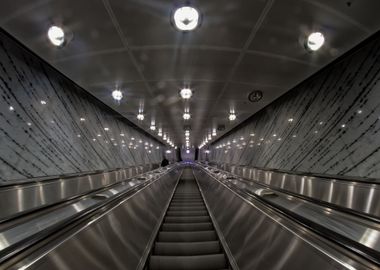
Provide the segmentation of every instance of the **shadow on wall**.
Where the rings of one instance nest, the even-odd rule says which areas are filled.
[[[358,46],[355,50],[345,55],[340,59],[308,79],[252,117],[239,129],[224,137],[212,145],[210,159],[214,162],[244,165],[277,169],[318,173],[380,178],[380,85],[378,84],[380,68],[380,34],[376,36]]]
[[[0,89],[2,98],[0,102],[0,181],[4,182],[16,179],[109,169],[153,163],[160,163],[162,155],[162,145],[157,141],[136,130],[129,122],[93,97],[32,53],[19,44],[2,31],[0,31]]]

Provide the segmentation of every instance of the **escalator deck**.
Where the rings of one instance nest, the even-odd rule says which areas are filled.
[[[192,173],[192,169],[185,169],[176,189],[155,242],[148,264],[148,269],[155,270],[161,269],[170,270],[188,269],[197,270],[229,269],[227,259],[224,253],[201,194]]]

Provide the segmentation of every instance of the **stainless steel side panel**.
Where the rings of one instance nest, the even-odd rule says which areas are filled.
[[[250,167],[238,166],[224,164],[217,166],[224,170],[228,171],[241,177],[247,179],[268,185],[271,187],[282,189],[287,191],[330,203],[362,213],[371,215],[380,218],[380,189],[380,183],[376,181],[370,183],[346,179],[343,180],[314,176],[301,175],[274,171],[264,170]]]
[[[319,240],[316,242],[309,240],[316,236],[306,230],[295,227],[293,223],[283,218],[274,212],[265,211],[253,202],[249,203],[216,180],[208,176],[203,170],[195,169],[195,175],[202,189],[207,203],[219,226],[239,268],[248,270],[257,269],[263,269],[267,270],[274,269],[307,269],[311,270],[330,269],[372,269],[365,265],[360,263],[353,258],[350,254],[335,251],[335,246],[325,241]]]
[[[72,197],[77,196],[132,177],[151,170],[158,166],[152,165],[141,166],[133,167],[106,172],[96,173],[71,177],[59,178],[51,180],[39,181],[31,183],[25,183],[18,185],[0,187],[0,220],[2,220],[13,215],[22,213],[29,210],[59,202]]]
[[[174,170],[167,175],[156,181],[128,199],[124,201],[97,220],[90,222],[83,228],[51,250],[47,250],[44,256],[38,258],[39,254],[37,253],[20,262],[10,269],[18,269],[21,267],[27,267],[27,269],[51,270],[56,269],[62,270],[73,269],[82,269],[103,270],[108,269],[112,270],[119,269],[136,269],[138,265],[144,263],[140,260],[147,248],[149,241],[155,237],[154,232],[155,227],[159,225],[159,220],[164,213],[165,207],[169,201],[180,173],[180,170]]]

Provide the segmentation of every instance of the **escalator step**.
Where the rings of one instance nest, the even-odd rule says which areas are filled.
[[[149,268],[153,270],[179,270],[183,269],[190,270],[214,270],[226,268],[226,257],[222,254],[214,254],[210,255],[186,256],[158,256],[154,255],[150,257]]]
[[[168,211],[180,211],[184,210],[184,211],[188,210],[192,211],[191,210],[197,211],[198,210],[206,210],[206,207],[204,206],[176,206],[174,207],[170,207],[169,206]]]
[[[174,256],[183,255],[190,256],[197,255],[216,254],[222,251],[221,247],[218,241],[211,241],[207,242],[197,242],[183,243],[157,242],[155,243],[154,252],[155,255],[167,255]]]
[[[160,231],[158,235],[158,241],[161,242],[194,242],[209,241],[213,241],[217,240],[217,237],[215,231],[211,230],[212,231],[189,231],[191,232],[183,231]]]
[[[194,223],[205,222],[209,222],[211,221],[209,216],[200,216],[182,217],[170,217],[170,216],[164,218],[164,223]]]
[[[206,211],[202,211],[198,210],[194,211],[186,210],[182,210],[184,211],[167,211],[167,216],[203,216],[208,215],[208,212]]]
[[[212,223],[210,222],[206,222],[204,223],[164,223],[162,226],[162,231],[201,231],[212,230],[213,228]]]

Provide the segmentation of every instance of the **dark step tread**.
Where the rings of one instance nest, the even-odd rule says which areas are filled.
[[[188,210],[185,210],[181,211],[169,211],[165,214],[168,216],[203,216],[208,215],[208,212],[204,210],[205,211],[198,210],[192,211]]]
[[[213,230],[213,226],[211,222],[206,222],[202,223],[164,223],[161,228],[162,231],[196,231]]]
[[[158,242],[196,242],[209,241],[213,241],[218,240],[217,237],[216,232],[213,230],[209,230],[207,231],[160,231],[157,238]]]
[[[161,255],[180,256],[178,255],[187,256],[200,255],[213,254],[217,254],[222,252],[222,250],[219,241],[210,241],[206,242],[189,242],[185,243],[179,242],[156,242],[154,248],[154,255]]]
[[[168,216],[164,218],[164,223],[190,223],[209,222],[211,221],[209,216],[199,216],[181,217],[182,216],[176,217]]]
[[[184,269],[189,270],[217,270],[221,269],[226,268],[227,264],[226,258],[225,258],[224,254],[212,254],[210,255],[184,256],[165,256],[151,255],[149,262],[149,269],[156,270],[160,269],[171,270],[180,270]]]

